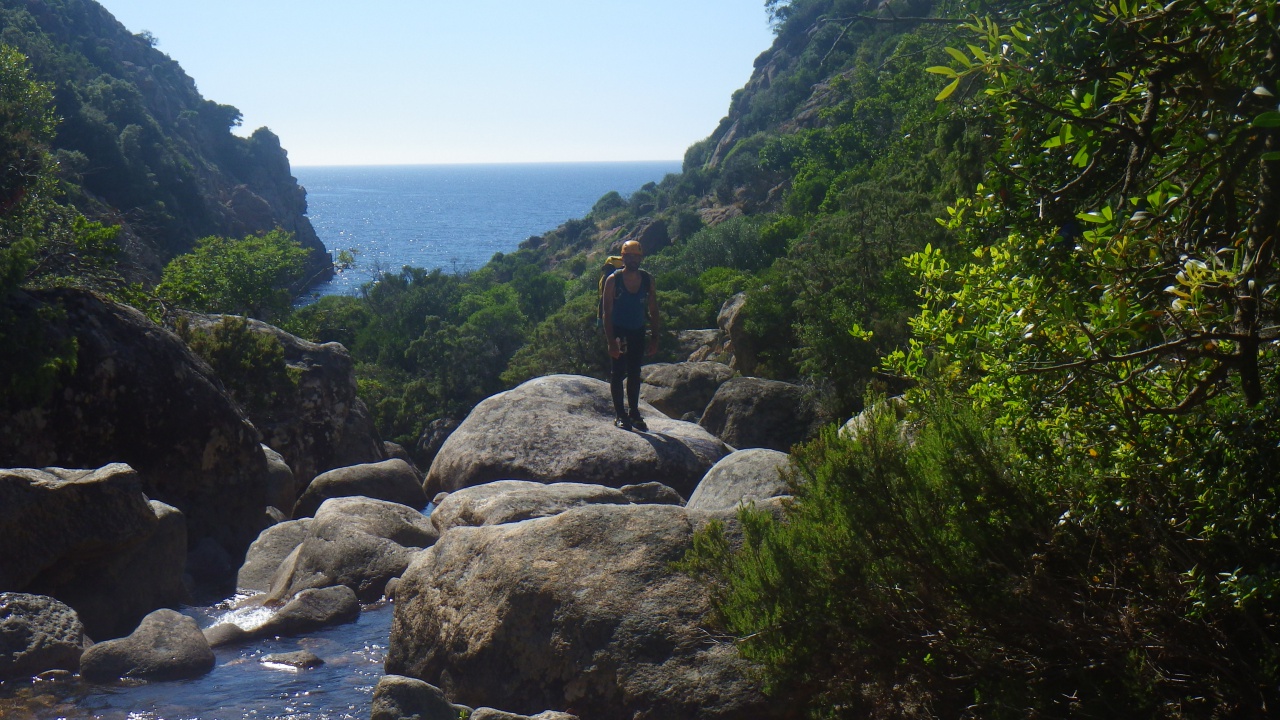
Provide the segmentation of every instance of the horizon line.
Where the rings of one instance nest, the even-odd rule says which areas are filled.
[[[449,167],[487,165],[494,166],[519,165],[580,165],[603,164],[636,164],[683,163],[683,158],[674,158],[667,160],[557,160],[533,161],[475,161],[453,162],[421,163],[414,162],[406,163],[291,163],[290,168],[328,168],[343,167],[348,168],[371,167]]]

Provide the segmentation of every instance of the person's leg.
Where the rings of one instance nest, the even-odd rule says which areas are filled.
[[[623,419],[627,418],[623,392],[623,380],[627,370],[626,354],[618,358],[611,358],[611,392],[616,418]],[[614,332],[617,337],[624,337],[620,332]]]
[[[630,409],[630,416],[634,419],[639,417],[639,399],[641,387],[641,370],[644,354],[644,331],[641,330],[627,334],[627,350],[624,356],[626,362],[627,390],[627,397]]]

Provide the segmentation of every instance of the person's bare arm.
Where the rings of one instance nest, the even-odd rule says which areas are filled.
[[[611,274],[605,281],[602,293],[602,311],[604,328],[609,356],[616,359],[621,356],[621,351],[614,333],[613,322],[613,309],[615,294],[615,277]]]

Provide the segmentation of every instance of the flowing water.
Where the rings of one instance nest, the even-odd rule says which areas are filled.
[[[373,688],[382,675],[393,611],[390,603],[365,606],[357,622],[319,630],[301,638],[273,638],[215,649],[217,663],[213,672],[192,680],[161,682],[129,681],[108,685],[87,684],[78,678],[0,683],[0,718],[7,720],[229,720],[248,718],[264,720],[369,720]],[[245,627],[261,621],[249,611],[231,611],[224,607],[183,609],[203,627],[230,619]],[[261,663],[266,654],[307,650],[320,657],[325,663],[315,669],[303,670]]]

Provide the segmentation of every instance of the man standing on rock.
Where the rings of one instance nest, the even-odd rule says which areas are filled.
[[[656,292],[652,275],[639,269],[644,253],[639,242],[631,240],[622,245],[623,268],[612,273],[605,281],[602,300],[604,328],[611,362],[611,388],[616,417],[614,425],[625,430],[637,429],[647,433],[648,428],[639,412],[640,372],[644,354],[653,356],[657,351],[660,322]],[[623,378],[625,374],[630,413],[625,412],[623,400]],[[652,327],[646,347],[645,336],[646,314]]]

